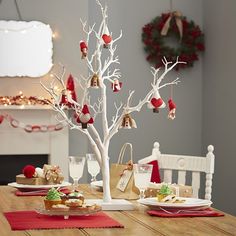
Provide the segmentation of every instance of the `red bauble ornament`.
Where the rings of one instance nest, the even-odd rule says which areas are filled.
[[[26,178],[30,178],[34,177],[35,171],[35,167],[31,165],[27,165],[23,168],[22,172]]]

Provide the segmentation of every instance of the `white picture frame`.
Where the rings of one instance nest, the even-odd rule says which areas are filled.
[[[53,65],[52,58],[53,52],[52,31],[50,26],[38,21],[32,21],[28,22],[22,21],[0,21],[0,77],[14,77],[18,76],[20,77],[24,76],[33,77],[40,77],[48,73]]]

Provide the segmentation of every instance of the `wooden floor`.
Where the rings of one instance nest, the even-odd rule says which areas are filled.
[[[0,236],[20,236],[24,235],[29,236],[60,236],[58,235],[73,236],[85,235],[88,236],[92,235],[101,236],[128,236],[132,235],[137,236],[168,235],[172,236],[181,235],[194,235],[199,236],[204,235],[208,236],[236,235],[236,217],[227,214],[223,217],[207,217],[185,218],[166,218],[152,217],[147,214],[146,213],[147,208],[134,202],[135,206],[135,211],[107,211],[106,213],[126,227],[124,229],[118,228],[96,229],[76,229],[38,230],[16,231],[11,231],[10,227],[6,219],[2,213],[6,211],[25,210],[31,210],[43,203],[43,197],[18,197],[14,195],[14,189],[6,186],[0,186],[0,207],[1,211],[0,220]],[[102,193],[91,189],[88,185],[81,185],[81,190],[84,191],[85,198],[101,198]]]

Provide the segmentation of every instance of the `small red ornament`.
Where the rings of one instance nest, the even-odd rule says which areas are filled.
[[[67,80],[67,85],[66,86],[67,90],[72,91],[74,91],[75,90],[74,79],[72,75],[70,74]]]
[[[26,178],[30,178],[34,177],[35,173],[35,167],[31,165],[27,165],[23,168],[22,172]]]
[[[160,96],[159,92],[157,91],[155,91],[149,103],[148,104],[148,108],[153,109],[154,114],[155,113],[158,113],[159,112],[159,108],[165,108],[166,104],[165,106],[165,103]]]
[[[4,116],[2,115],[0,115],[0,124],[3,122],[4,118]]]
[[[78,115],[76,120],[78,124],[79,123],[83,124],[82,125],[82,128],[85,129],[87,128],[87,124],[93,124],[94,122],[93,118],[91,116],[87,105],[85,104],[83,107],[81,114],[79,116]]]
[[[173,101],[174,100],[170,99],[168,101],[169,109],[168,118],[172,120],[175,119],[176,105]]]
[[[107,26],[105,26],[103,36],[102,34],[102,38],[104,42],[104,48],[108,48],[108,47],[112,40],[112,37],[111,37]]]
[[[85,59],[83,58],[87,57],[87,53],[88,49],[87,45],[84,41],[80,41],[80,49],[82,53],[82,55],[81,59]]]
[[[67,80],[66,86],[66,90],[62,92],[61,98],[60,105],[65,105],[70,108],[73,106],[73,103],[69,102],[69,99],[67,98],[73,99],[71,100],[77,101],[77,96],[76,96],[74,80],[72,75],[70,74]]]
[[[116,79],[113,81],[111,88],[112,87],[113,92],[117,92],[121,90],[122,84],[123,83],[118,81],[120,80]]]

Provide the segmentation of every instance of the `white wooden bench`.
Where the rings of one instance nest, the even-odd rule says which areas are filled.
[[[177,183],[180,184],[185,185],[186,181],[186,172],[188,171],[192,172],[192,182],[191,184],[193,188],[193,197],[198,198],[199,191],[200,187],[200,173],[203,172],[206,174],[205,187],[205,199],[211,200],[212,186],[212,181],[214,170],[214,163],[215,157],[213,153],[214,147],[211,145],[208,146],[208,152],[206,157],[198,156],[176,155],[170,154],[162,154],[159,148],[160,146],[158,142],[155,142],[152,152],[152,155],[138,161],[138,163],[148,163],[154,160],[158,160],[160,170],[163,170],[164,174],[162,181],[166,183],[172,183],[172,176],[173,170],[176,170],[178,173]]]

